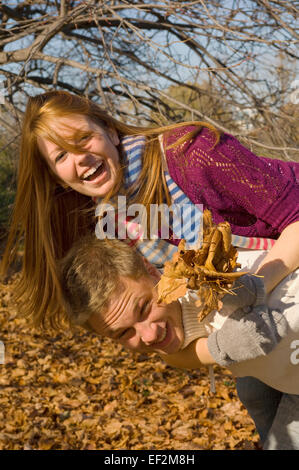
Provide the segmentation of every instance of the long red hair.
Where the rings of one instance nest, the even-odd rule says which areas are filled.
[[[160,204],[166,200],[171,203],[164,177],[161,155],[161,150],[158,135],[184,125],[195,125],[194,131],[184,136],[185,141],[198,133],[203,126],[211,128],[215,133],[217,143],[219,135],[215,128],[207,123],[195,121],[161,127],[148,128],[128,125],[111,117],[106,111],[92,101],[64,91],[52,91],[29,99],[23,121],[18,177],[17,191],[8,239],[1,265],[1,276],[5,275],[8,268],[14,260],[21,244],[24,252],[22,269],[15,288],[16,299],[21,305],[22,314],[31,319],[34,326],[59,329],[64,322],[64,313],[62,307],[57,261],[62,258],[78,238],[93,231],[95,223],[93,202],[90,197],[81,194],[69,188],[65,188],[51,170],[40,153],[37,143],[37,137],[45,137],[60,146],[73,147],[53,131],[52,124],[58,118],[75,115],[86,116],[104,128],[114,128],[121,137],[125,135],[143,135],[147,137],[143,167],[139,180],[138,202],[148,207],[153,203]]]

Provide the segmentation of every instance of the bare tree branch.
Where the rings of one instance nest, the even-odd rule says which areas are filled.
[[[53,88],[62,89],[88,96],[115,112],[119,117],[139,124],[151,121],[167,122],[188,117],[207,120],[224,131],[236,135],[249,145],[254,146],[265,154],[285,158],[298,158],[298,104],[292,101],[294,87],[298,86],[296,63],[298,46],[298,1],[262,0],[203,0],[185,1],[162,0],[158,2],[131,0],[88,0],[79,2],[74,0],[24,0],[0,5],[0,78],[5,97],[1,110],[0,126],[16,133],[28,96]]]

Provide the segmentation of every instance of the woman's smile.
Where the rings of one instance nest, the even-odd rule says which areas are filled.
[[[109,166],[105,160],[101,160],[96,163],[86,171],[83,174],[80,178],[84,185],[87,186],[96,186],[100,185],[106,181],[108,180],[110,174],[109,167]]]
[[[94,181],[94,180],[98,175],[102,174],[105,168],[105,163],[102,159],[101,161],[99,161],[92,167],[88,170],[83,173],[83,175],[81,175],[81,179],[84,181]]]

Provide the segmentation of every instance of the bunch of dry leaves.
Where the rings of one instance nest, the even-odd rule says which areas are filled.
[[[48,335],[38,333],[29,328],[11,303],[13,278],[9,284],[1,287],[0,300],[0,339],[5,347],[5,363],[0,365],[0,449],[25,449],[44,450],[48,449],[147,450],[161,450],[258,449],[258,437],[253,422],[237,398],[234,379],[229,371],[215,366],[216,394],[210,393],[209,378],[206,369],[187,371],[171,368],[156,355],[133,354],[111,341],[83,331],[72,334]]]
[[[185,249],[186,242],[183,239],[179,244],[177,252],[173,255],[173,259],[165,263],[163,274],[158,284],[158,290],[159,302],[164,303],[170,303],[185,295],[188,289],[196,291],[198,298],[196,304],[198,307],[198,321],[203,320],[208,314],[214,310],[221,310],[222,305],[221,300],[224,294],[236,295],[233,289],[234,281],[245,274],[244,272],[237,272],[236,268],[241,267],[237,260],[238,253],[236,248],[232,244],[232,238],[230,224],[227,222],[217,224],[213,224],[211,212],[205,209],[203,216],[202,239],[198,249]]]

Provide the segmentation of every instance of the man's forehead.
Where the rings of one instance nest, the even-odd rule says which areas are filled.
[[[114,327],[126,317],[126,313],[134,313],[138,306],[144,299],[149,297],[152,293],[154,285],[150,277],[145,276],[137,280],[125,277],[120,278],[118,283],[116,292],[112,296],[106,307],[103,311],[93,315],[91,321],[97,323],[97,327],[101,329],[104,334],[109,334]]]
[[[90,318],[90,322],[93,327],[96,327],[97,331],[101,334],[110,336],[108,335],[112,334],[122,324],[124,319],[127,323],[129,319],[129,313],[134,313],[138,307],[138,305],[142,296],[138,293],[128,289],[126,289],[117,295],[113,296],[107,306],[100,312],[93,314]]]

